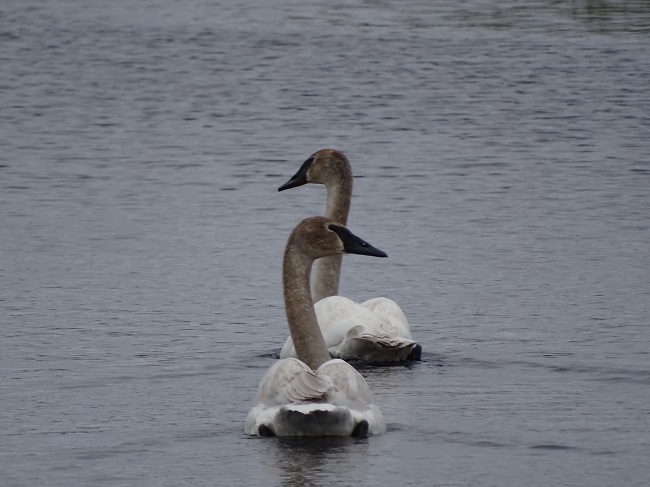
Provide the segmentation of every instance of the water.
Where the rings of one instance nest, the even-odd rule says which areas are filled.
[[[649,247],[650,183],[650,10],[645,2],[418,2],[341,2],[326,6],[310,2],[126,1],[100,2],[5,1],[0,9],[1,148],[0,153],[0,478],[3,486],[327,485],[646,486],[650,477]],[[288,232],[301,218],[324,211],[324,190],[314,186],[276,193],[312,151],[335,146],[350,156],[356,176],[350,228],[390,254],[388,261],[346,256],[341,291],[357,301],[383,294],[401,303],[425,352],[423,361],[408,367],[361,368],[389,424],[388,434],[366,440],[328,439],[297,441],[245,437],[242,425],[263,372],[272,364],[287,334],[280,288],[280,257]]]

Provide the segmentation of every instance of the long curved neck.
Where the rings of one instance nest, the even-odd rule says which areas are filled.
[[[331,359],[318,324],[310,292],[310,271],[314,260],[297,251],[290,238],[285,251],[283,265],[283,284],[285,307],[289,329],[298,359],[307,364],[311,369],[315,370],[322,364]]]
[[[352,173],[345,172],[342,177],[338,178],[332,183],[326,185],[327,193],[326,212],[326,216],[343,225],[347,225],[347,221],[350,208],[353,184]]]
[[[347,172],[333,184],[326,185],[327,191],[326,216],[343,225],[347,225],[348,216],[351,203],[353,181],[351,171]],[[338,291],[341,271],[342,259],[342,255],[319,259],[316,265],[313,294],[312,295],[314,303],[326,297],[337,295]]]

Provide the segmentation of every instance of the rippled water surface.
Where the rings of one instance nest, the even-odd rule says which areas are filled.
[[[361,485],[484,486],[646,486],[650,477],[650,215],[650,7],[642,1],[373,2],[245,2],[148,0],[107,2],[10,0],[0,5],[0,310],[0,479],[3,486]],[[348,439],[284,440],[245,437],[242,425],[263,372],[272,364],[287,334],[280,285],[280,259],[289,230],[303,217],[323,213],[325,193],[321,186],[276,192],[311,152],[324,147],[338,147],[350,157],[356,177],[350,228],[390,254],[388,261],[346,256],[341,291],[357,301],[384,294],[400,303],[425,351],[423,361],[408,367],[361,368],[389,424],[388,434],[360,441]]]

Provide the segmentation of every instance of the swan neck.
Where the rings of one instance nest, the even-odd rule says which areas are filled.
[[[342,261],[342,256],[333,256],[320,259],[316,264],[315,276],[312,297],[314,303],[315,303],[326,297],[338,295]]]
[[[310,282],[309,278],[313,260],[298,251],[290,238],[285,252],[283,267],[283,283],[285,307],[289,329],[294,345],[298,359],[302,361],[314,370],[331,358],[328,351],[317,321],[310,291]]]
[[[336,179],[335,183],[326,185],[327,193],[326,216],[343,225],[347,225],[348,218],[351,202],[353,181],[351,171],[346,171],[343,177]],[[316,264],[314,286],[312,295],[314,303],[326,297],[337,295],[339,286],[342,262],[342,256],[333,256],[320,259]]]
[[[343,177],[338,178],[333,182],[326,185],[327,193],[326,212],[326,216],[343,225],[347,225],[348,215],[350,210],[353,182],[351,174],[345,173]]]

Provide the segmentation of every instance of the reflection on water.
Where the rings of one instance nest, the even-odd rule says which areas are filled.
[[[269,466],[279,469],[282,485],[286,486],[297,487],[328,485],[363,485],[366,471],[368,448],[368,439],[361,440],[347,437],[325,437],[323,438],[269,438],[261,440],[256,447],[263,462]]]

